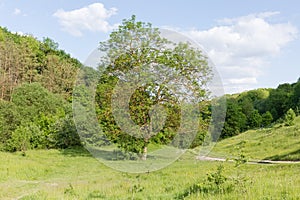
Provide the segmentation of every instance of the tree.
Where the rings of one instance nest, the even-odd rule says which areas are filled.
[[[43,87],[38,83],[27,84],[27,83],[16,88],[13,93],[12,98],[12,102],[16,105],[19,112],[23,120],[32,121],[36,118],[40,116],[44,113],[48,115],[55,115],[59,110],[64,108],[64,100],[60,97],[51,93]]]
[[[277,87],[277,88],[270,91],[270,95],[266,102],[267,111],[268,110],[271,112],[274,119],[275,120],[276,120],[284,116],[284,115],[289,109],[292,106],[290,100],[293,94],[293,90],[290,84],[286,83],[287,84],[282,84]]]
[[[54,52],[58,50],[59,44],[54,41],[50,38],[46,37],[47,38],[43,38],[43,41],[41,46],[41,50],[45,52],[45,53]]]
[[[100,122],[106,135],[121,148],[135,153],[139,153],[142,159],[146,159],[147,153],[147,147],[150,142],[156,142],[160,143],[167,138],[171,139],[179,126],[181,113],[174,114],[182,101],[189,102],[189,105],[181,106],[181,109],[189,110],[193,103],[197,103],[202,100],[207,96],[207,91],[203,88],[211,78],[211,71],[206,58],[201,51],[193,47],[188,43],[181,43],[175,44],[160,36],[160,32],[149,23],[138,22],[133,15],[130,20],[124,20],[117,30],[112,32],[108,41],[100,43],[100,49],[106,53],[99,68],[106,66],[106,70],[103,74],[98,87],[98,101]],[[182,131],[187,135],[186,130],[191,124],[184,124]],[[126,103],[130,106],[127,109],[124,103]],[[162,138],[162,133],[167,135]]]
[[[248,118],[247,123],[247,124],[249,127],[250,128],[257,128],[261,126],[262,121],[262,117],[259,113],[258,110],[253,110]]]
[[[53,126],[53,131],[52,135],[51,135],[53,139],[54,147],[59,148],[67,148],[75,146],[81,146],[81,142],[78,134],[77,133],[76,127],[73,120],[71,116],[67,115],[63,118],[61,118],[54,123]]]
[[[262,115],[262,124],[264,127],[268,126],[272,123],[273,119],[273,117],[270,111],[268,111]]]
[[[296,115],[294,111],[292,111],[294,110],[290,108],[286,113],[284,117],[284,122],[286,126],[290,126],[294,125],[294,120],[296,117]]]
[[[104,134],[100,135],[101,131],[99,128],[99,126],[96,114],[97,113],[99,119],[107,119],[105,120],[110,121],[110,119],[100,116],[107,116],[107,111],[104,109],[100,110],[97,106],[95,106],[94,100],[104,108],[108,108],[109,101],[106,101],[110,95],[111,90],[106,88],[110,88],[111,81],[106,84],[101,84],[102,86],[97,88],[97,93],[95,93],[95,85],[99,79],[99,73],[95,69],[88,67],[82,67],[78,75],[78,79],[76,83],[74,88],[72,101],[73,105],[73,116],[76,126],[79,135],[84,145],[89,146],[102,146],[110,144],[110,143],[106,138]],[[104,120],[102,120],[100,124],[104,124],[103,129],[105,128],[108,123]]]
[[[295,108],[295,112],[296,111],[300,108],[300,81],[298,80],[297,84],[296,82],[293,88],[294,90],[292,98],[291,97],[292,103],[290,103],[294,106],[292,107]],[[300,113],[296,112],[296,114],[298,115]]]
[[[243,113],[245,114],[247,118],[250,118],[251,114],[254,112],[254,105],[253,101],[249,98],[243,98],[245,99],[240,100],[239,104],[241,108]]]
[[[266,112],[266,106],[263,105],[265,101],[269,96],[269,89],[259,88],[261,89],[257,89],[244,92],[238,95],[237,100],[239,104],[242,108],[243,113],[249,118],[250,114],[252,113],[254,109],[256,109],[260,112],[258,113],[262,113]]]
[[[64,95],[65,99],[69,98],[71,96],[73,83],[75,79],[78,70],[81,66],[81,63],[62,50],[58,50],[58,44],[48,38],[44,38],[43,43],[32,36],[28,35],[23,36],[9,32],[8,30],[0,27],[0,99],[11,100],[11,96],[14,89],[15,88],[24,83],[29,83],[38,82],[40,83],[51,92]]]
[[[223,129],[222,128],[221,138],[225,138],[230,137],[237,135],[242,131],[245,130],[246,121],[247,119],[244,113],[242,112],[241,107],[238,106],[237,102],[233,99],[228,99],[227,102],[227,108],[225,121]]]
[[[3,149],[8,139],[10,139],[13,131],[18,127],[21,121],[21,118],[16,106],[11,102],[0,100],[0,150]]]

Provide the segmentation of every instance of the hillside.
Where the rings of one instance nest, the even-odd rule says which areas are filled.
[[[30,35],[21,35],[13,33],[5,28],[0,27],[0,151],[24,151],[34,148],[64,148],[80,144],[72,117],[71,108],[73,86],[78,71],[82,65],[77,59],[73,58],[63,50],[58,48],[58,44],[49,38],[45,38],[41,41]]]
[[[235,157],[243,153],[248,159],[261,160],[259,159],[279,160],[283,160],[300,161],[300,117],[295,118],[295,125],[291,126],[285,126],[282,124],[277,124],[271,128],[266,128],[253,130],[249,130],[238,135],[218,142],[217,143],[210,156],[225,157]]]

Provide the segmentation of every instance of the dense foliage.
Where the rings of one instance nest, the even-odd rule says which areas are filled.
[[[233,136],[247,130],[265,127],[272,126],[273,123],[277,123],[284,122],[288,126],[293,125],[293,121],[296,116],[299,115],[300,101],[300,79],[295,83],[290,84],[288,83],[281,84],[275,89],[259,89],[247,91],[239,94],[229,95],[226,96],[227,100],[227,113],[225,123],[222,132],[221,137],[224,138]]]
[[[107,66],[101,77],[97,77],[95,69],[82,67],[80,62],[58,48],[58,44],[48,38],[44,38],[42,42],[30,35],[23,35],[13,34],[5,28],[0,28],[0,150],[14,151],[35,148],[65,148],[81,144],[73,121],[71,106],[73,90],[73,84],[80,68],[85,72],[85,80],[95,78],[99,80],[95,97],[96,103],[96,111],[101,128],[105,134],[105,138],[97,136],[97,128],[94,135],[89,132],[83,133],[89,140],[85,142],[101,145],[116,143],[121,149],[142,154],[145,150],[149,143],[168,144],[172,142],[174,146],[182,148],[198,146],[202,143],[207,132],[211,116],[211,102],[206,99],[207,91],[203,89],[211,74],[205,56],[187,43],[174,44],[160,37],[158,29],[152,28],[151,24],[136,21],[134,15],[131,19],[123,21],[119,28],[111,33],[110,38],[107,42],[100,43],[100,49],[106,51],[107,55],[102,64]],[[221,132],[221,138],[231,137],[247,130],[271,126],[275,123],[281,122],[288,126],[293,126],[295,117],[300,114],[300,79],[295,83],[287,83],[279,85],[276,89],[256,89],[232,95],[226,95],[216,102],[214,123],[213,132]],[[135,134],[142,134],[137,137],[124,132],[115,121],[112,106],[112,99],[121,94],[116,92],[116,87],[120,80],[131,82],[137,74],[136,69],[144,80],[150,72],[155,72],[157,77],[161,74],[167,73],[171,76],[161,81],[146,81],[136,87],[129,100],[129,116],[133,123],[142,129]],[[187,79],[175,79],[183,84],[186,80],[197,80],[190,84],[197,95],[200,111],[196,114],[198,119],[197,134],[192,136],[192,143],[184,130],[173,140],[180,127],[181,110],[180,99],[187,94],[176,95],[167,87],[168,83],[174,82],[172,72],[176,72]],[[218,107],[225,98],[227,102],[226,118],[224,125],[218,118]],[[86,98],[90,95],[82,88],[78,88],[76,96],[80,98]],[[85,119],[81,120],[79,115],[78,128],[93,120]],[[190,127],[196,124],[185,124]]]
[[[58,44],[48,38],[44,38],[42,42],[29,35],[20,35],[11,33],[5,28],[0,28],[0,149],[10,151],[25,150],[33,148],[64,148],[80,144],[72,118],[70,103],[73,85],[78,70],[81,66],[80,62],[63,51],[58,49]]]
[[[51,92],[59,94],[65,97],[66,99],[69,98],[72,91],[73,83],[78,70],[81,65],[79,61],[73,58],[68,54],[62,50],[58,50],[58,44],[48,38],[44,38],[42,42],[30,35],[20,35],[11,33],[6,29],[0,27],[0,99],[7,100],[11,100],[11,96],[13,92],[14,88],[24,83],[28,83],[39,82],[44,87]]]

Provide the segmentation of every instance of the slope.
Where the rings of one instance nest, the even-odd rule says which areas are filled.
[[[295,118],[295,125],[291,126],[285,126],[282,124],[276,124],[271,128],[267,128],[252,130],[247,131],[237,136],[222,140],[217,143],[210,155],[216,157],[223,157],[229,158],[238,156],[243,155],[250,159],[258,159],[281,160],[300,161],[300,117]]]

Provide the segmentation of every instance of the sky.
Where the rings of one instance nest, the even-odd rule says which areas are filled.
[[[274,88],[283,83],[292,83],[297,81],[300,75],[300,0],[254,0],[250,1],[230,0],[189,0],[183,1],[177,0],[153,0],[149,1],[141,0],[78,0],[74,1],[68,0],[0,0],[0,26],[7,27],[10,31],[22,34],[30,34],[41,40],[46,36],[59,43],[59,47],[84,63],[88,56],[98,47],[99,42],[107,40],[111,31],[115,29],[124,19],[129,19],[134,13],[139,21],[150,22],[154,27],[165,28],[177,31],[189,37],[196,42],[201,45],[214,65],[220,76],[226,93],[235,93],[258,88]]]

